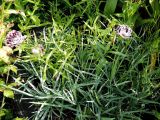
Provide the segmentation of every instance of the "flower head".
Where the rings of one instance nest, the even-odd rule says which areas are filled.
[[[132,30],[129,26],[125,25],[119,25],[116,29],[116,33],[122,37],[122,38],[126,39],[131,37],[132,35]]]
[[[42,55],[44,54],[44,47],[40,44],[36,47],[32,48],[32,53],[36,55],[39,55],[37,54]]]
[[[9,32],[6,37],[5,44],[7,46],[13,48],[18,46],[19,45],[25,40],[26,36],[23,36],[21,32],[14,30],[13,30]]]

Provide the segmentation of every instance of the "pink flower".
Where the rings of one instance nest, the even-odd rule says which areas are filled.
[[[9,32],[6,37],[5,44],[5,45],[9,47],[14,48],[20,45],[26,38],[26,36],[23,36],[21,32],[14,30],[13,30]]]

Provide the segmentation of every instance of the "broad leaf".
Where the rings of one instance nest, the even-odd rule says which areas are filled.
[[[5,97],[14,99],[14,92],[12,90],[6,89],[5,89],[3,93],[3,94]]]
[[[104,10],[104,14],[108,16],[112,15],[115,11],[117,4],[118,0],[107,0]]]

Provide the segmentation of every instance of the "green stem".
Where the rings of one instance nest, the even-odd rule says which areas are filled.
[[[5,97],[3,95],[1,106],[0,108],[2,109],[5,104]]]
[[[3,95],[1,106],[0,108],[2,109],[4,107],[5,103],[5,97]],[[6,83],[7,85],[9,76],[10,69],[7,74]]]

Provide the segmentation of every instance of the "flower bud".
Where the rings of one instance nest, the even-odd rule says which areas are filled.
[[[40,44],[41,45],[36,46],[38,47],[32,48],[32,53],[37,55],[40,54],[38,55],[43,55],[44,51],[44,47]]]

